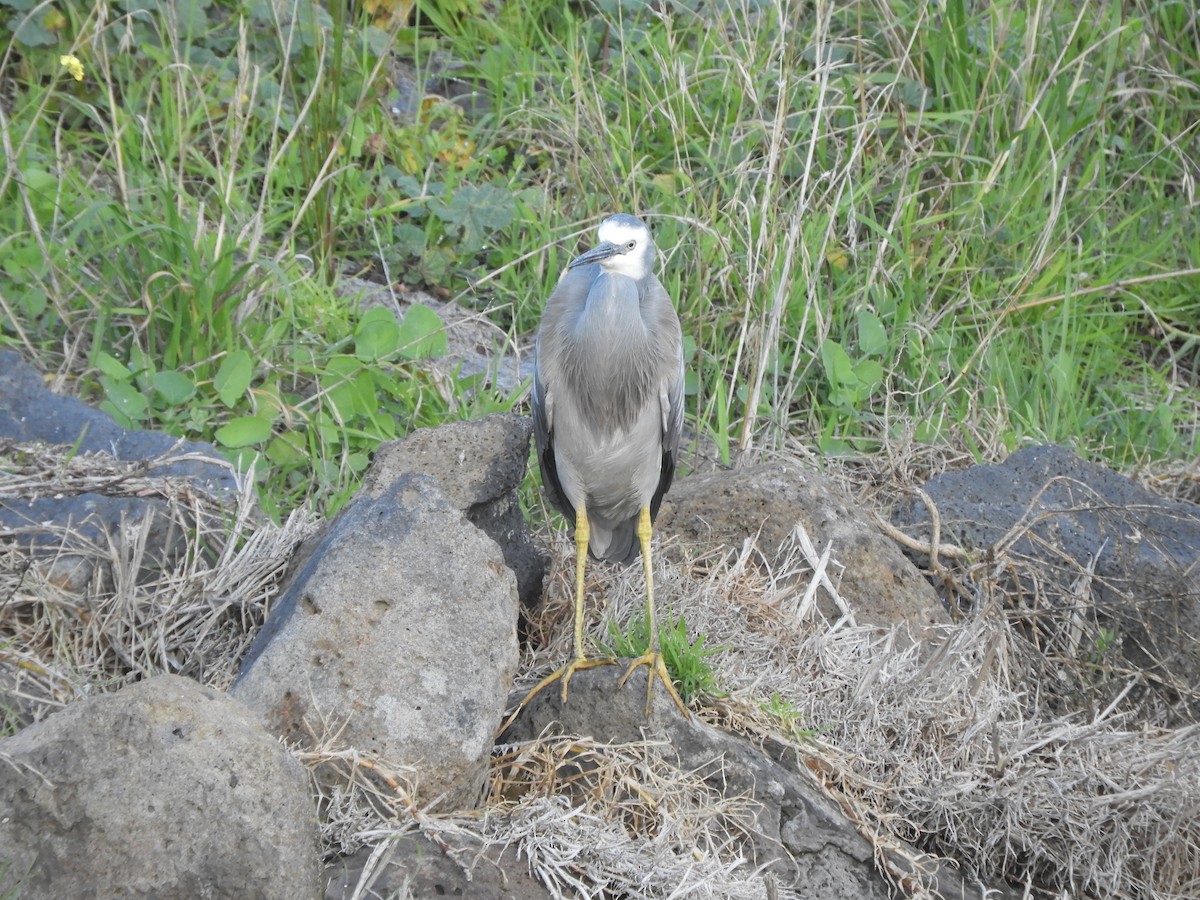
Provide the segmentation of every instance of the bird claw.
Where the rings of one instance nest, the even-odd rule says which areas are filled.
[[[653,685],[656,677],[662,681],[667,690],[669,695],[685,718],[689,718],[689,712],[678,694],[666,669],[662,654],[658,652],[648,651],[640,657],[632,660],[617,687],[622,688],[636,668],[643,665],[647,667],[647,682],[645,715],[648,719],[650,715]]]
[[[550,685],[557,681],[561,681],[561,700],[565,704],[567,700],[569,682],[575,672],[605,665],[615,664],[616,660],[608,658],[588,658],[580,656],[575,658],[559,669],[539,681],[525,696],[510,716],[505,720],[498,733],[503,734],[537,694]]]

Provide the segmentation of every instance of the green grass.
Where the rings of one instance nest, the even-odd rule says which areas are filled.
[[[798,440],[829,454],[875,453],[911,441],[954,444],[990,458],[1027,441],[1063,441],[1118,467],[1198,455],[1200,287],[1196,184],[1200,146],[1200,38],[1190,2],[796,4],[759,2],[653,6],[625,0],[567,6],[547,0],[487,7],[447,0],[418,4],[415,24],[390,35],[299,0],[293,7],[198,0],[121,15],[66,10],[60,23],[1,0],[0,74],[7,85],[0,131],[6,166],[0,176],[0,341],[76,378],[77,389],[127,423],[213,440],[260,475],[265,505],[277,515],[302,502],[332,511],[352,492],[376,444],[416,426],[512,405],[517,399],[437,384],[415,366],[409,336],[425,342],[436,323],[362,317],[330,284],[342,270],[437,289],[527,336],[580,234],[614,209],[643,213],[657,235],[662,280],[677,299],[689,347],[689,424],[724,455]],[[431,99],[415,122],[388,116],[390,47],[429,69],[448,56],[488,102],[477,117]],[[69,52],[85,65],[81,82],[58,63]]]
[[[684,619],[679,618],[666,625],[659,625],[659,645],[664,664],[685,704],[693,699],[720,695],[721,691],[716,674],[708,661],[708,657],[723,651],[721,647],[705,647],[706,637],[700,634],[695,641],[689,640]],[[623,630],[610,620],[607,641],[602,647],[603,652],[617,658],[631,659],[642,656],[649,647],[649,630],[647,617],[643,615],[631,621]]]

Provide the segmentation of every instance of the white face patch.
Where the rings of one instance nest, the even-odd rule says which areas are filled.
[[[623,245],[630,241],[641,242],[647,238],[647,230],[643,227],[629,225],[623,222],[608,219],[601,223],[598,230],[598,236],[601,242],[607,241],[619,245]]]
[[[627,276],[637,281],[649,274],[647,246],[650,242],[650,235],[645,226],[640,224],[635,225],[609,219],[602,222],[598,230],[598,237],[601,242],[608,242],[623,248],[633,243],[633,247],[625,252],[602,261],[601,266],[608,271]]]

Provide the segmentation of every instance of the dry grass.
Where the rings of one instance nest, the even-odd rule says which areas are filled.
[[[1058,654],[1051,662],[1028,638],[1020,617],[994,604],[961,623],[945,628],[936,646],[917,646],[902,629],[884,630],[823,619],[815,604],[801,603],[812,576],[812,557],[792,551],[773,572],[753,567],[745,547],[724,560],[702,559],[685,569],[664,562],[657,583],[664,608],[685,616],[691,630],[728,649],[713,660],[730,696],[721,702],[727,727],[794,743],[799,759],[823,775],[827,788],[859,828],[889,850],[904,841],[957,861],[965,872],[994,883],[1004,878],[1040,895],[1065,890],[1081,896],[1183,898],[1200,894],[1200,727],[1164,725],[1177,717],[1167,704],[1150,704],[1146,674],[1129,669],[1114,685],[1111,670]],[[609,615],[623,622],[640,611],[642,586],[636,570],[593,575],[593,591],[606,591],[609,605],[590,630],[594,640],[603,637]],[[569,619],[561,614],[569,596],[569,554],[564,544],[554,557],[566,561],[552,579],[550,657],[569,646]],[[990,580],[960,589],[1001,599],[1003,566],[963,570],[954,577]],[[528,661],[536,673],[545,661],[541,653]],[[837,571],[835,548],[830,573]]]
[[[657,584],[662,606],[725,650],[711,659],[726,693],[711,716],[726,727],[788,746],[885,857],[908,841],[923,852],[953,858],[969,876],[1026,885],[1030,894],[1169,899],[1200,896],[1200,727],[1169,727],[1159,711],[1146,705],[1137,672],[1111,683],[1102,706],[1095,703],[1095,669],[1062,657],[1049,662],[1005,608],[995,566],[944,573],[987,602],[962,623],[945,627],[935,645],[918,646],[903,632],[826,619],[805,596],[825,547],[796,542],[773,569],[762,569],[748,546],[724,558],[709,556],[683,564],[659,557]],[[316,748],[296,754],[311,770],[330,856],[370,847],[380,851],[398,835],[420,832],[468,870],[479,863],[478,847],[504,848],[560,896],[766,897],[768,884],[745,860],[752,801],[718,795],[700,772],[679,771],[669,747],[652,742],[622,745],[558,736],[496,748],[486,803],[472,814],[438,815],[416,801],[408,768],[343,746],[334,728],[315,722]],[[9,449],[0,479],[0,497],[96,490],[156,498],[187,540],[179,551],[148,566],[139,528],[103,546],[80,546],[64,533],[66,552],[89,560],[95,574],[77,595],[46,578],[48,556],[29,555],[18,533],[0,534],[0,667],[8,702],[40,716],[76,698],[163,671],[181,672],[224,688],[277,591],[288,557],[313,524],[297,517],[278,528],[256,522],[247,491],[229,508],[155,472],[155,463],[129,468],[106,460],[26,447]],[[570,639],[570,553],[565,536],[556,533],[545,615],[538,622],[541,647],[524,661],[522,681],[565,657]],[[609,619],[625,622],[642,610],[641,573],[596,566],[589,580],[589,598],[606,598],[589,612],[589,640],[604,638]],[[824,560],[825,575],[836,585],[840,567],[835,546]]]
[[[183,674],[221,690],[231,684],[241,657],[266,614],[294,549],[314,528],[310,518],[297,512],[279,529],[259,522],[251,483],[243,483],[237,498],[213,497],[202,492],[186,479],[161,474],[162,467],[185,458],[179,453],[133,464],[94,454],[74,454],[69,447],[9,443],[0,448],[0,498],[18,507],[21,500],[93,494],[143,500],[152,514],[122,519],[118,534],[97,529],[90,540],[75,527],[38,522],[0,530],[0,676],[5,692],[5,727],[13,728],[18,717],[38,719],[71,701],[164,672]]]

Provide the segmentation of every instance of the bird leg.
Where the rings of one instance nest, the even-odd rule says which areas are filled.
[[[574,613],[574,658],[561,668],[542,679],[525,697],[501,728],[502,733],[538,693],[554,682],[561,681],[561,702],[566,703],[570,679],[576,671],[612,664],[616,661],[608,658],[587,658],[584,653],[583,644],[584,595],[585,573],[590,533],[585,507],[581,502],[576,511],[575,542],[576,546],[575,608]]]
[[[646,653],[631,662],[619,684],[622,688],[636,667],[644,665],[648,668],[645,714],[649,718],[651,707],[652,688],[656,677],[663,682],[671,698],[686,718],[689,714],[673,685],[664,663],[660,649],[653,594],[653,572],[651,554],[651,514],[648,506],[643,506],[640,510],[636,532],[640,542],[646,588],[646,611],[649,641]]]

